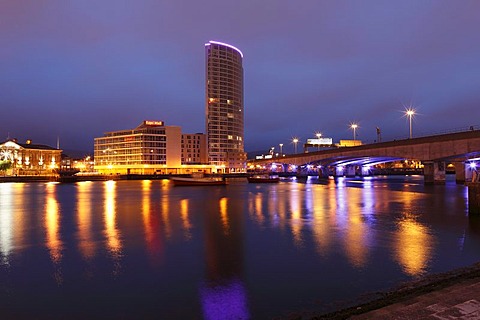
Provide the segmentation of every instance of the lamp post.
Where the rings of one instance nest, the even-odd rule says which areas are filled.
[[[407,109],[405,113],[406,115],[409,119],[409,137],[411,140],[412,136],[412,117],[414,116],[415,112],[415,110],[413,109]]]
[[[299,140],[296,138],[295,137],[292,141],[294,144],[295,155],[297,152],[297,144]]]
[[[354,123],[350,126],[352,130],[353,128],[353,137],[354,145],[357,143],[355,143],[356,141],[356,130],[358,127],[359,126],[355,123]]]
[[[283,154],[282,150],[283,146],[283,143],[281,143],[279,144],[280,150],[280,155],[282,158]]]

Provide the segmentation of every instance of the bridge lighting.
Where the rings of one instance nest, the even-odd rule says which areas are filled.
[[[281,143],[279,144],[280,150],[280,156],[283,156],[282,147],[283,149],[283,143]]]
[[[294,144],[294,148],[295,152],[294,152],[296,155],[297,151],[297,144],[299,140],[298,138],[294,138],[292,141]]]
[[[412,136],[412,119],[415,114],[415,110],[411,108],[407,109],[406,108],[405,114],[409,119],[409,137],[411,140]]]
[[[354,123],[353,122],[350,126],[350,127],[353,131],[353,137],[354,143],[356,140],[356,129],[358,128],[358,124]],[[355,143],[353,144],[355,145]]]

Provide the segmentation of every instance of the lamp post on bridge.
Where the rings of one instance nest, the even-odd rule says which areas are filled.
[[[358,124],[354,123],[352,123],[350,127],[353,131],[353,137],[354,145],[356,145],[356,129],[358,128]]]
[[[408,118],[409,118],[409,138],[412,139],[412,119],[415,114],[415,110],[413,109],[407,109],[405,113]]]
[[[295,152],[294,152],[296,155],[297,151],[297,144],[299,140],[298,138],[294,138],[292,141],[294,144],[294,148]]]
[[[280,150],[280,157],[283,157],[283,151],[282,153],[283,143],[281,143],[279,144]]]

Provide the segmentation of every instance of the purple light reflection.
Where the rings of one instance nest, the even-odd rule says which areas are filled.
[[[243,285],[239,279],[232,279],[232,280],[221,285],[211,285],[205,284],[201,289],[201,299],[203,310],[204,318],[208,320],[213,319],[217,320],[220,319],[249,319],[250,317],[248,310],[246,298],[246,291]]]

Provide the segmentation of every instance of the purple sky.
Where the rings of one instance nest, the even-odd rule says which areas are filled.
[[[35,142],[55,146],[59,135],[62,149],[93,150],[93,138],[101,136],[106,131],[134,128],[143,120],[163,120],[168,125],[178,125],[187,133],[204,132],[205,67],[204,44],[210,40],[228,42],[244,52],[245,104],[245,142],[247,151],[266,150],[283,142],[286,153],[294,150],[290,140],[296,136],[303,142],[318,131],[336,141],[354,138],[348,123],[359,122],[358,138],[367,142],[376,139],[376,127],[381,127],[383,140],[408,137],[408,122],[403,113],[406,105],[413,105],[418,114],[413,121],[413,134],[439,133],[446,130],[480,124],[480,0],[325,1],[245,0],[239,1],[127,0],[0,0],[0,140],[15,136],[21,141],[30,138]]]

